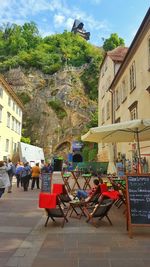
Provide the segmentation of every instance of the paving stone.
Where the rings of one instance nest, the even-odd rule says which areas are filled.
[[[150,228],[142,229],[133,229],[133,238],[130,239],[126,230],[126,221],[123,213],[124,207],[118,209],[114,206],[110,213],[110,217],[113,223],[113,226],[109,226],[108,222],[104,220],[101,221],[98,228],[96,228],[89,223],[87,224],[84,216],[80,219],[69,218],[69,223],[65,224],[64,228],[60,227],[60,223],[53,224],[50,221],[47,227],[43,227],[46,219],[44,210],[38,208],[38,197],[39,191],[35,189],[35,190],[24,193],[21,188],[14,188],[13,193],[11,194],[5,194],[4,198],[0,199],[0,218],[3,218],[0,222],[0,267],[46,267],[50,266],[61,267],[90,267],[141,267],[150,266]],[[56,183],[61,181],[60,178],[54,179]]]
[[[78,261],[73,259],[74,260],[68,259],[61,259],[61,261],[58,259],[42,259],[38,258],[33,262],[32,267],[46,267],[50,266],[61,267],[76,267],[80,266],[78,265]]]
[[[90,266],[95,267],[111,267],[111,266],[108,260],[94,259],[86,259],[82,260],[79,260],[79,267],[92,267]]]
[[[142,260],[138,260],[138,261],[135,259],[130,259],[126,260],[112,260],[110,261],[111,265],[111,267],[145,267],[150,265],[144,265],[144,262]]]

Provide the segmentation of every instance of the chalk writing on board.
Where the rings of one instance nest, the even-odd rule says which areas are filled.
[[[42,173],[41,178],[41,192],[50,192],[51,190],[51,177],[50,173]]]
[[[129,204],[130,208],[131,224],[150,224],[150,176],[145,176],[147,177],[141,176],[129,176],[128,179],[128,186]]]

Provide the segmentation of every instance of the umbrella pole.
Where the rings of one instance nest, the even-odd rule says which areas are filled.
[[[137,147],[138,161],[138,167],[137,172],[140,174],[142,172],[141,163],[141,158],[140,147],[139,136],[138,129],[136,133],[137,139]]]

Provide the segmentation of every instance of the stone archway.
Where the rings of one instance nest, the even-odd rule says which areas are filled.
[[[73,155],[73,162],[83,162],[83,158],[81,154],[79,153],[77,153]]]

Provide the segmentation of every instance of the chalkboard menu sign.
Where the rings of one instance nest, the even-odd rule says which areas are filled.
[[[128,215],[128,219],[127,226],[128,226],[130,233],[130,237],[131,235],[131,226],[150,226],[150,175],[129,175],[131,176],[127,176],[127,197]]]
[[[52,178],[52,174],[48,173],[42,173],[41,176],[41,192],[49,192],[50,194],[51,190],[51,186]]]

